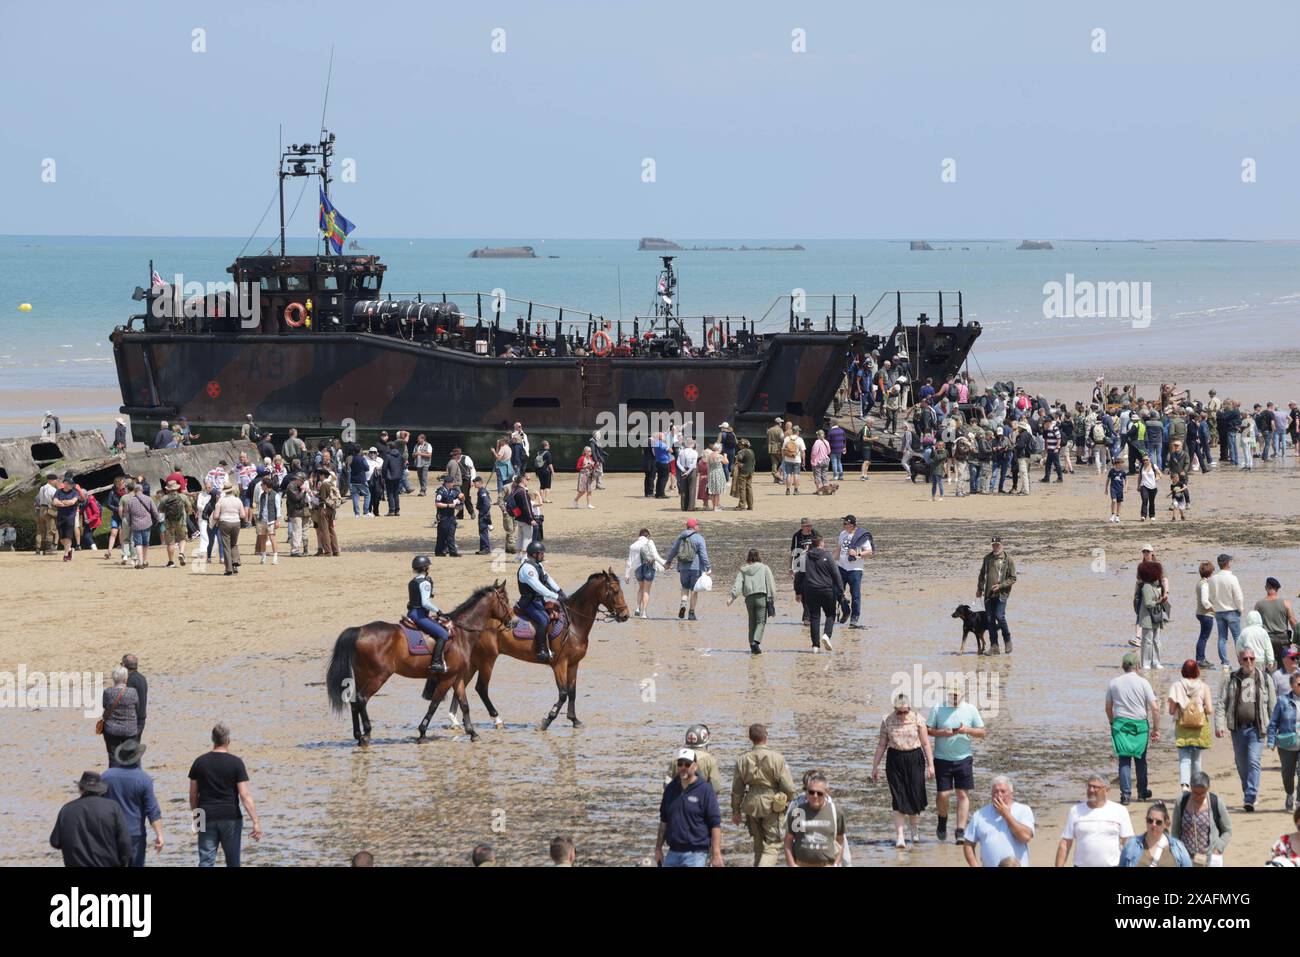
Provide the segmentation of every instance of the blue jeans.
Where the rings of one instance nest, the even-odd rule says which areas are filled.
[[[1145,450],[1153,465],[1158,469],[1163,469],[1162,440],[1149,438],[1145,440]]]
[[[199,832],[198,839],[199,867],[215,867],[218,843],[225,854],[227,867],[240,867],[240,851],[242,832],[242,817],[231,820],[205,821],[205,830]]]
[[[131,867],[142,868],[145,866],[146,854],[148,843],[147,834],[132,835],[132,846]]]
[[[1234,610],[1226,612],[1215,611],[1218,630],[1218,652],[1221,664],[1228,664],[1226,645],[1227,636],[1230,631],[1234,642],[1239,638],[1241,629],[1240,624],[1241,613]]]
[[[1201,770],[1202,748],[1193,746],[1183,746],[1178,748],[1180,785],[1189,785],[1191,776]]]
[[[1273,437],[1274,455],[1277,457],[1285,457],[1285,442],[1286,432],[1278,430],[1272,433]]]
[[[1011,638],[1005,615],[1007,597],[986,597],[983,602],[989,625],[989,642],[992,647],[997,647],[998,641],[998,631],[1001,630],[1005,642],[1010,642]]]
[[[664,854],[662,867],[707,867],[708,861],[708,851],[675,851],[669,850]]]
[[[1196,614],[1200,629],[1196,649],[1196,659],[1198,663],[1206,660],[1204,656],[1208,639],[1215,623],[1215,617],[1212,615]],[[1220,652],[1221,657],[1224,650],[1221,645]]]
[[[350,485],[351,498],[354,508],[354,516],[359,516],[369,512],[370,508],[370,496],[368,484],[355,482]]]
[[[1230,462],[1234,466],[1239,465],[1240,447],[1239,435],[1236,433],[1229,434],[1229,441],[1228,445]]]
[[[969,491],[973,494],[981,492],[981,464],[977,461],[968,461],[968,470],[970,478],[970,487]],[[965,491],[959,488],[958,491]]]
[[[1235,761],[1243,791],[1244,803],[1253,805],[1258,795],[1261,776],[1261,760],[1264,744],[1254,725],[1231,732]]]
[[[842,453],[831,452],[830,457],[830,466],[833,479],[838,481],[843,479],[843,470]]]
[[[841,578],[848,587],[851,601],[851,612],[850,621],[855,624],[859,621],[861,610],[861,592],[862,570],[850,570],[840,569]]]
[[[1132,793],[1132,770],[1135,763],[1137,774],[1137,782],[1139,794],[1144,793],[1148,790],[1147,756],[1145,751],[1142,756],[1136,758],[1124,757],[1118,758],[1118,767],[1120,782],[1121,797],[1129,797]]]
[[[936,467],[931,479],[931,485],[932,499],[935,498],[936,489],[939,497],[942,498],[944,491],[944,483],[942,470]]]

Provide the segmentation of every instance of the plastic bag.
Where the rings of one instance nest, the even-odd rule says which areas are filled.
[[[710,573],[702,573],[698,579],[694,587],[693,591],[711,591],[713,585]]]

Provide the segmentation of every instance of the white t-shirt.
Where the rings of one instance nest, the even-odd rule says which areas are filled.
[[[234,495],[223,495],[214,508],[213,516],[218,523],[240,523],[242,516],[243,504],[239,497]]]
[[[1135,835],[1128,809],[1117,803],[1108,801],[1100,808],[1090,808],[1085,801],[1074,805],[1069,812],[1061,838],[1074,841],[1074,864],[1079,867],[1118,867],[1121,854],[1121,840]]]
[[[856,528],[851,532],[841,531],[838,538],[839,556],[837,562],[839,569],[847,571],[862,571],[865,567],[865,559],[862,553],[871,551],[870,539],[865,539],[862,545],[858,548],[859,554],[857,558],[849,558],[850,544],[854,536],[858,535],[860,529]]]

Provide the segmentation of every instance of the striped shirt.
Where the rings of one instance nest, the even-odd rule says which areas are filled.
[[[1052,452],[1059,451],[1061,447],[1061,433],[1059,427],[1054,424],[1046,429],[1043,434],[1044,444],[1045,451]]]

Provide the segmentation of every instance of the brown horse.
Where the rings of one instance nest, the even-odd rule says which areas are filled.
[[[355,739],[362,747],[369,744],[372,729],[367,709],[369,701],[393,674],[426,680],[423,697],[431,702],[419,729],[419,740],[425,740],[427,727],[437,707],[449,689],[453,689],[465,718],[464,728],[472,740],[479,740],[467,711],[466,685],[473,673],[470,669],[471,649],[483,632],[495,633],[508,625],[513,616],[504,584],[498,580],[494,585],[480,587],[449,614],[456,630],[444,650],[445,672],[434,675],[428,671],[429,655],[411,655],[402,627],[392,623],[378,622],[345,629],[337,639],[327,672],[327,692],[333,712],[341,711],[345,701],[350,705]]]
[[[501,653],[528,663],[547,664],[552,670],[560,698],[539,726],[544,731],[554,721],[567,700],[567,716],[575,728],[583,727],[576,714],[577,670],[588,649],[590,632],[602,607],[618,622],[626,622],[630,616],[617,575],[610,569],[592,574],[584,585],[567,598],[563,606],[569,620],[567,630],[551,641],[552,660],[548,663],[537,662],[532,640],[520,640],[513,635],[508,624],[485,628],[476,634],[471,651],[470,672],[465,681],[477,674],[475,689],[498,728],[502,722],[489,696],[489,685],[494,666]],[[455,716],[456,707],[467,717],[464,695],[452,700],[450,716],[454,727],[459,723]]]

